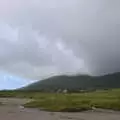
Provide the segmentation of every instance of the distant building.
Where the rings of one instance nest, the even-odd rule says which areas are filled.
[[[66,89],[64,90],[63,91],[64,94],[68,93],[68,90]]]
[[[59,89],[58,88],[57,93],[61,93],[62,91],[63,90]]]

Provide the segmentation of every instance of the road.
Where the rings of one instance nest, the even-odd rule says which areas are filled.
[[[5,98],[0,98],[0,102],[1,102],[5,105],[0,105],[0,119],[3,120],[120,120],[120,112],[108,111],[91,111],[76,113],[57,113],[41,111],[37,109],[30,109],[19,107],[23,104],[29,101],[30,100],[22,99]]]

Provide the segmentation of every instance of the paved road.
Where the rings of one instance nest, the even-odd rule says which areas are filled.
[[[2,102],[5,104],[1,106],[0,107],[0,120],[120,120],[120,112],[115,112],[111,111],[110,113],[110,111],[94,112],[90,111],[78,113],[58,113],[46,112],[35,109],[30,109],[22,108],[19,106],[29,101],[25,99],[13,99],[7,98],[9,99],[4,98],[0,98],[0,102]]]

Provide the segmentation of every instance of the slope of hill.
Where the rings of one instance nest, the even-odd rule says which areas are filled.
[[[71,90],[80,89],[99,89],[116,88],[120,88],[120,73],[112,73],[114,74],[110,74],[102,76],[91,76],[85,75],[69,76],[56,76],[43,80],[37,82],[23,88],[21,89],[26,90],[50,90],[67,89]]]

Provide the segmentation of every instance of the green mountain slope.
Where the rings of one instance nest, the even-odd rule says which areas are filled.
[[[69,76],[57,76],[53,77],[43,80],[37,82],[23,88],[21,89],[26,90],[49,90],[47,91],[51,90],[66,89],[74,90],[77,89],[99,89],[116,88],[120,88],[120,73],[112,73],[114,74],[110,74],[102,76],[96,76],[96,77],[85,75]]]

